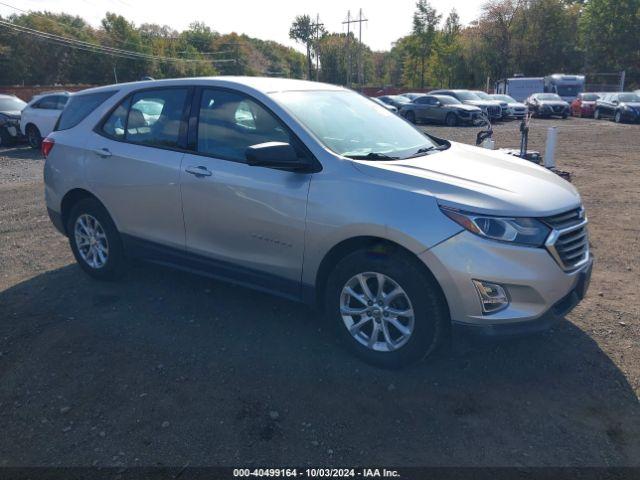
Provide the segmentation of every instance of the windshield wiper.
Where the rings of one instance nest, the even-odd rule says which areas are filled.
[[[413,158],[425,155],[429,153],[429,152],[442,151],[447,149],[449,145],[443,144],[445,145],[435,146],[431,146],[418,149],[414,154],[406,158]]]
[[[356,160],[396,160],[400,158],[387,155],[383,153],[371,152],[365,155],[344,155],[348,158]]]

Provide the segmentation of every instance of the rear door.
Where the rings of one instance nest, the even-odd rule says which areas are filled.
[[[187,252],[211,267],[212,272],[242,283],[246,283],[298,297],[302,270],[307,199],[311,174],[250,166],[246,163],[245,152],[248,146],[268,142],[284,142],[295,145],[297,141],[279,119],[256,100],[237,91],[204,87],[195,97],[189,138],[191,146],[196,152],[185,154],[182,175],[182,192]]]
[[[167,87],[138,91],[124,99],[91,134],[86,147],[86,171],[92,190],[105,205],[126,240],[136,241],[138,245],[159,244],[184,250],[185,240],[180,191],[180,170],[186,138],[186,119],[192,89],[184,87],[175,88]]]

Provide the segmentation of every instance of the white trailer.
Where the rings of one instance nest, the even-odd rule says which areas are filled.
[[[497,81],[495,85],[495,93],[509,95],[519,102],[523,102],[525,100],[531,95],[535,93],[540,93],[544,92],[545,80],[543,77],[513,77]]]

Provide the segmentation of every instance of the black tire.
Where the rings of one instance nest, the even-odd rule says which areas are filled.
[[[124,274],[126,267],[126,260],[121,238],[119,233],[109,214],[99,201],[93,198],[87,198],[80,201],[72,207],[67,220],[66,229],[69,239],[70,246],[76,260],[82,269],[92,277],[101,280],[114,280],[119,278]],[[104,265],[98,268],[92,267],[80,254],[74,231],[77,219],[81,216],[86,214],[89,215],[97,220],[105,234],[108,247],[108,256]]]
[[[601,118],[600,110],[596,108],[594,112],[594,119],[596,120],[600,120]]]
[[[417,260],[407,253],[381,247],[377,249],[357,251],[348,255],[339,262],[329,276],[325,291],[324,306],[327,319],[337,331],[337,335],[346,347],[366,362],[383,368],[399,368],[423,359],[432,354],[441,346],[450,322],[448,308],[436,280],[421,268]],[[380,273],[390,278],[405,291],[413,307],[414,317],[413,331],[404,345],[393,351],[376,351],[362,344],[352,336],[344,322],[340,311],[342,291],[348,282],[357,275],[366,272]],[[374,319],[368,325],[372,328]]]
[[[3,148],[9,147],[13,145],[14,145],[15,141],[9,134],[6,130],[5,128],[0,127],[0,147]]]
[[[562,114],[562,119],[567,119],[568,117],[568,113],[566,112]]]
[[[622,114],[620,110],[616,111],[614,118],[615,123],[623,123]]]
[[[415,114],[413,111],[408,111],[405,116],[408,121],[413,124],[417,124],[417,122]]]
[[[448,113],[445,119],[445,121],[446,125],[450,127],[454,127],[458,125],[458,118],[456,114],[452,113]]]
[[[27,139],[29,144],[32,149],[40,149],[42,141],[42,137],[40,131],[35,125],[31,124],[26,127],[26,133]]]

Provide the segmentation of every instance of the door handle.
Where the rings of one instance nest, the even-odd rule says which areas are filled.
[[[196,176],[197,177],[205,177],[212,176],[212,172],[210,170],[203,166],[189,166],[184,170],[188,173]]]
[[[93,152],[97,155],[104,158],[110,157],[113,155],[112,154],[107,148],[103,148],[101,149],[94,149]]]

